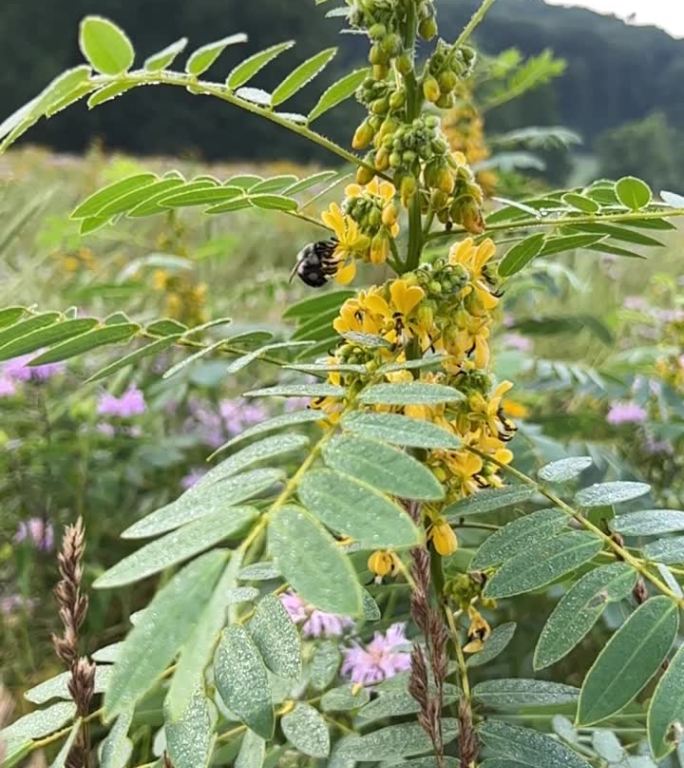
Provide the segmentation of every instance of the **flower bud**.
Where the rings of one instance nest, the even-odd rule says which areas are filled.
[[[438,108],[443,109],[450,109],[454,107],[455,101],[454,97],[452,93],[442,93],[435,103]]]
[[[401,182],[400,189],[401,200],[403,205],[407,206],[409,201],[416,191],[417,185],[416,178],[411,174],[404,176]]]
[[[396,65],[399,72],[403,75],[407,75],[412,71],[413,67],[413,63],[412,58],[410,54],[405,52],[397,58]]]
[[[387,35],[386,35],[381,44],[384,51],[388,56],[393,57],[397,56],[402,51],[402,44],[401,37],[396,33],[392,33]]]
[[[387,63],[387,58],[385,53],[379,44],[376,43],[371,46],[368,58],[369,62],[373,65],[381,65]]]
[[[392,574],[396,568],[396,555],[388,550],[377,550],[370,555],[367,562],[368,569],[378,578],[382,578]]]
[[[458,541],[455,533],[447,521],[441,518],[432,525],[430,537],[434,547],[438,554],[442,556],[448,556],[453,554],[458,547]]]
[[[383,63],[373,65],[372,70],[372,75],[375,80],[380,81],[385,79],[389,73],[389,68],[387,64]]]
[[[385,25],[378,23],[371,25],[368,31],[369,36],[374,40],[378,40],[383,38],[387,32]]]
[[[390,161],[390,167],[395,169],[401,166],[402,160],[402,156],[398,152],[394,151],[390,155],[389,163]]]
[[[384,206],[382,213],[382,224],[389,228],[393,226],[396,222],[398,217],[398,211],[396,206],[393,202],[389,202]]]
[[[386,170],[389,166],[389,153],[387,149],[382,146],[375,154],[375,158],[374,163],[376,170],[382,171]]]
[[[420,21],[418,29],[419,34],[424,40],[428,41],[434,38],[438,31],[437,24],[434,18],[431,16]]]
[[[364,120],[357,128],[352,139],[352,147],[357,150],[365,149],[371,142],[374,135],[374,131],[369,122]]]
[[[461,206],[460,217],[457,221],[471,234],[482,234],[485,230],[485,224],[481,209],[472,198],[467,198]]]
[[[375,174],[371,168],[365,165],[357,167],[356,176],[356,182],[360,185],[364,186],[369,183],[375,178]]]
[[[388,237],[385,231],[381,231],[371,240],[370,259],[373,264],[381,264],[386,261],[390,250]]]
[[[438,79],[440,90],[445,93],[451,93],[458,83],[458,76],[451,70],[445,70],[439,75]]]
[[[401,108],[404,104],[406,100],[406,93],[403,88],[399,88],[392,93],[389,98],[389,104],[391,108],[395,110]]]
[[[452,194],[455,184],[455,180],[447,165],[442,165],[437,173],[436,184],[437,188],[448,195]]]
[[[423,94],[428,101],[435,103],[440,99],[441,93],[439,84],[436,78],[430,75],[423,81]]]

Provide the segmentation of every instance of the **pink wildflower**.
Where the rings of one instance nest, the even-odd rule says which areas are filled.
[[[292,591],[288,591],[280,596],[281,602],[295,624],[302,624],[302,632],[305,637],[337,637],[342,635],[346,629],[353,627],[354,623],[350,617],[324,612],[316,609]]]
[[[385,634],[376,632],[372,641],[365,646],[355,643],[353,647],[344,651],[345,658],[342,667],[342,674],[348,675],[353,683],[372,684],[380,682],[410,669],[411,665],[411,658],[410,653],[406,648],[409,643],[405,635],[405,623],[394,623]]]

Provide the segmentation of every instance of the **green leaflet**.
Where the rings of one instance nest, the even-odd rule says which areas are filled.
[[[545,465],[539,470],[538,474],[539,478],[547,482],[562,483],[575,479],[580,476],[582,472],[593,464],[593,458],[585,456],[571,457],[555,461]]]
[[[613,636],[594,662],[583,683],[577,717],[578,724],[588,725],[604,720],[619,711],[637,695],[656,672],[669,652],[676,635],[679,623],[678,608],[667,596],[657,596],[647,600],[634,612]]]
[[[485,587],[484,594],[489,597],[503,598],[525,593],[539,588],[574,570],[581,565],[595,557],[602,548],[602,541],[592,534],[584,532],[572,532],[558,535],[529,548],[505,562]]]
[[[410,722],[397,725],[388,726],[362,736],[353,734],[345,737],[338,743],[335,754],[339,757],[349,757],[361,762],[370,761],[389,760],[421,754],[432,750],[432,743],[428,735],[418,723]],[[457,728],[456,721],[445,717],[442,721],[443,740],[445,744],[451,743],[457,734]]]
[[[239,754],[235,762],[235,768],[259,768],[263,765],[266,751],[265,748],[265,741],[259,736],[249,729],[247,729],[241,745]]]
[[[578,506],[589,508],[612,505],[632,500],[649,493],[651,487],[644,483],[620,481],[595,484],[583,489],[575,495],[575,502]]]
[[[133,744],[127,735],[133,719],[133,708],[121,713],[112,726],[107,736],[100,745],[99,758],[101,768],[127,768],[133,749]]]
[[[174,768],[206,768],[210,762],[216,737],[214,730],[217,720],[217,712],[214,703],[208,699],[202,687],[195,690],[191,697],[187,706],[180,718],[176,719],[165,718],[166,746]]]
[[[460,445],[460,441],[453,434],[442,428],[429,422],[411,418],[397,414],[351,411],[342,420],[342,426],[351,432],[365,437],[381,440],[393,444],[409,447],[456,450]]]
[[[30,365],[41,365],[65,360],[103,346],[127,341],[135,335],[141,328],[135,323],[120,323],[91,330],[61,342],[52,347],[32,360]]]
[[[377,440],[362,438],[344,434],[335,438],[324,446],[323,453],[326,464],[338,472],[352,476],[361,482],[367,483],[377,489],[401,498],[428,500],[438,500],[444,498],[444,490],[432,472],[415,459],[406,453]]]
[[[528,485],[514,485],[501,488],[487,489],[479,491],[464,499],[448,506],[444,513],[450,520],[454,521],[462,517],[487,513],[523,502],[531,498],[537,490],[533,487]]]
[[[579,694],[579,689],[563,684],[548,681],[516,678],[502,679],[490,680],[479,683],[473,688],[473,695],[475,699],[490,708],[500,710],[516,710],[521,707],[554,706],[577,702]]]
[[[270,684],[266,667],[256,646],[246,629],[240,625],[231,625],[224,632],[217,650],[214,668],[216,686],[223,700],[245,725],[266,740],[272,738],[275,723]]]
[[[372,549],[407,548],[419,544],[423,536],[404,509],[371,486],[329,469],[319,469],[307,473],[300,482],[298,493],[304,505],[326,525],[337,532],[351,537],[363,547]]]
[[[671,731],[675,723],[683,724],[684,720],[684,645],[676,653],[658,684],[649,705],[647,720],[647,727],[650,746],[655,759],[659,761],[665,757],[676,748],[675,734]]]
[[[339,79],[334,83],[322,94],[314,108],[312,109],[307,118],[308,122],[312,122],[331,109],[352,96],[368,74],[368,68],[363,68],[352,72]]]
[[[133,63],[134,57],[134,49],[126,34],[117,26],[109,20],[99,16],[88,16],[81,22],[80,29],[79,42],[82,53],[95,69],[106,75],[117,75],[129,69]]]
[[[188,42],[187,38],[183,37],[167,46],[163,49],[147,58],[144,63],[144,69],[148,71],[160,71],[166,69],[185,48]]]
[[[401,383],[379,384],[371,386],[364,390],[359,397],[360,402],[367,404],[400,405],[400,406],[425,404],[430,405],[459,401],[463,399],[463,394],[454,388],[444,385],[419,382]]]
[[[197,77],[210,68],[225,49],[227,47],[235,44],[247,42],[247,36],[243,33],[237,33],[203,46],[192,53],[186,64],[187,73]]]
[[[505,256],[501,261],[498,268],[499,275],[503,277],[507,277],[515,274],[520,271],[533,259],[540,253],[545,243],[546,237],[543,233],[538,233],[526,238],[509,249]]]
[[[616,531],[624,535],[637,536],[647,536],[684,531],[684,511],[661,509],[656,510],[644,510],[620,515],[612,520],[611,527]]]
[[[134,705],[151,687],[190,635],[212,592],[226,558],[224,552],[212,551],[195,559],[172,578],[154,597],[126,638],[118,654],[111,680],[104,699],[105,717],[109,720]]]
[[[362,599],[361,588],[349,559],[339,548],[333,538],[308,511],[292,505],[288,505],[278,510],[271,520],[268,531],[269,548],[275,563],[291,586],[306,600],[322,610],[334,613],[356,616],[362,614]]]
[[[4,744],[10,754],[21,747],[25,742],[35,739],[39,739],[61,728],[75,716],[76,708],[72,702],[59,702],[48,707],[25,715],[0,731],[0,742]]]
[[[259,494],[283,479],[284,474],[281,470],[269,469],[256,469],[206,485],[193,486],[176,500],[151,513],[131,526],[123,532],[122,537],[130,539],[145,538],[161,534],[211,515],[223,512],[227,517],[234,517],[238,529],[248,514],[248,507],[237,506],[242,502]]]
[[[618,198],[621,203],[632,210],[639,210],[649,205],[652,199],[652,193],[650,187],[643,181],[637,178],[631,176],[627,176],[620,179],[615,186],[615,192]]]
[[[643,547],[643,553],[649,559],[660,563],[669,564],[684,562],[684,536],[678,536],[657,540]]]
[[[226,81],[226,85],[232,90],[236,89],[244,85],[270,62],[294,45],[294,41],[287,41],[282,43],[275,45],[253,55],[239,63],[230,73]]]
[[[532,729],[515,726],[497,720],[487,719],[478,730],[479,735],[486,748],[502,760],[486,761],[486,765],[499,768],[518,768],[570,768],[589,768],[589,764],[570,748],[552,738],[548,735]]]
[[[497,565],[515,556],[525,549],[542,542],[566,529],[569,519],[568,515],[559,509],[552,508],[538,511],[512,521],[491,535],[479,548],[470,565],[470,569],[482,569]]]
[[[321,698],[321,708],[324,712],[333,711],[348,711],[358,709],[368,703],[370,699],[370,694],[366,688],[360,688],[352,684],[348,684],[327,691]]]
[[[281,720],[281,726],[284,734],[292,745],[300,752],[315,758],[322,758],[327,757],[330,751],[330,738],[327,726],[323,718],[316,709],[308,704],[299,702],[294,709],[283,716]]]
[[[318,53],[305,61],[289,74],[274,90],[271,96],[270,104],[273,108],[284,102],[300,90],[318,75],[327,65],[337,52],[337,48],[329,48]]]
[[[254,614],[247,627],[267,667],[275,674],[281,677],[297,680],[300,676],[302,671],[301,643],[298,631],[287,612],[278,598],[272,595],[266,595],[257,604]]]
[[[538,670],[549,666],[562,658],[574,648],[591,629],[609,604],[628,597],[635,585],[637,574],[631,567],[623,563],[613,563],[592,570],[575,583],[558,604],[548,619],[542,630],[535,650],[534,661],[534,668]]]

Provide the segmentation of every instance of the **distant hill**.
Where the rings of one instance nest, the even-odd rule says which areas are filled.
[[[241,56],[291,36],[299,41],[298,47],[281,58],[263,80],[266,88],[304,57],[325,46],[339,44],[342,52],[326,77],[336,77],[360,58],[364,49],[358,37],[337,35],[339,21],[326,20],[311,0],[145,0],[123,3],[119,0],[71,0],[62,3],[45,0],[5,0],[0,6],[0,111],[7,114],[34,95],[57,72],[80,61],[75,35],[79,19],[88,12],[110,16],[128,31],[143,56],[186,34],[196,46],[241,29],[250,32],[250,44],[222,57],[215,71],[218,78]],[[565,123],[590,140],[601,132],[657,110],[666,114],[672,125],[684,131],[684,43],[655,28],[630,27],[618,20],[582,10],[547,6],[540,0],[498,0],[476,37],[481,48],[492,53],[514,46],[529,54],[548,48],[569,61],[568,73],[553,85],[553,96],[540,92],[491,116],[490,124],[496,128],[509,128],[531,123]],[[89,114],[84,108],[67,111],[31,134],[31,138],[62,150],[81,151],[96,134],[107,146],[139,153],[198,153],[210,158],[308,156],[309,146],[261,121],[239,117],[230,107],[205,101],[191,102],[188,93],[136,91]],[[442,36],[452,39],[478,4],[473,0],[440,0]],[[352,106],[321,125],[333,135],[346,139],[359,112]],[[307,89],[301,97],[306,107],[325,84],[325,76],[318,85]]]

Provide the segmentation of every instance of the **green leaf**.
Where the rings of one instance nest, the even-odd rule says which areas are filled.
[[[133,323],[121,323],[118,324],[95,329],[69,339],[58,344],[32,360],[29,365],[34,366],[61,361],[82,354],[86,352],[106,345],[120,343],[129,340],[141,327]]]
[[[216,737],[215,730],[217,719],[216,707],[207,697],[202,687],[195,690],[187,707],[180,718],[176,719],[165,718],[164,730],[166,737],[166,747],[174,768],[207,768],[210,762]]]
[[[432,751],[433,746],[429,736],[419,723],[413,722],[388,726],[362,736],[354,734],[344,737],[337,745],[336,754],[340,757],[354,758],[357,762],[376,761],[388,761]],[[447,744],[454,740],[457,734],[456,720],[445,718],[442,722],[443,742]]]
[[[60,314],[56,312],[48,312],[33,316],[9,326],[0,332],[0,346],[7,344],[16,339],[21,338],[38,329],[56,324],[60,319]]]
[[[629,566],[623,563],[614,563],[592,570],[586,574],[564,595],[547,620],[540,635],[534,654],[534,670],[546,668],[568,654],[588,633],[610,603],[617,602],[628,597],[636,584],[636,572]]]
[[[329,467],[339,472],[350,476],[379,490],[402,498],[424,500],[439,500],[445,497],[444,490],[432,472],[415,459],[403,451],[392,447],[378,440],[358,437],[351,435],[343,435],[335,438],[324,446],[323,452],[324,460]]]
[[[313,657],[309,666],[309,680],[313,688],[317,690],[323,690],[328,687],[337,675],[342,660],[342,656],[339,648],[336,642],[329,640],[323,640],[315,649]]]
[[[331,85],[321,96],[319,100],[307,117],[308,123],[312,122],[331,109],[352,96],[368,74],[368,68],[363,68],[350,73],[340,79]]]
[[[529,548],[505,562],[487,584],[484,591],[485,596],[498,598],[509,597],[535,590],[552,582],[577,568],[584,563],[594,558],[602,548],[602,541],[591,533],[583,532],[571,532],[558,535]]]
[[[508,622],[494,628],[489,638],[485,641],[484,646],[481,651],[469,656],[466,663],[467,668],[485,665],[502,653],[511,641],[514,635],[517,626],[515,622]]]
[[[336,176],[338,172],[330,170],[332,171],[321,171],[304,178],[289,186],[283,190],[284,193],[290,196],[300,193],[325,182]],[[284,316],[288,313],[286,312]]]
[[[143,65],[145,70],[155,72],[163,70],[173,63],[175,59],[186,47],[188,42],[187,38],[183,37],[167,46],[163,49],[147,58]]]
[[[618,481],[595,484],[579,491],[575,496],[575,503],[584,508],[589,508],[603,506],[610,506],[635,499],[649,493],[650,487],[647,483]]]
[[[487,513],[523,502],[531,498],[535,492],[535,487],[527,485],[515,485],[492,489],[485,489],[450,505],[445,509],[444,514],[451,520],[458,520],[460,517]]]
[[[36,113],[42,112],[49,117],[74,102],[93,89],[90,79],[91,71],[90,66],[82,65],[67,70],[52,81],[38,97],[35,107]]]
[[[649,741],[654,758],[659,761],[664,758],[675,749],[679,740],[679,734],[675,732],[675,728],[684,722],[684,646],[682,646],[674,656],[664,674],[661,678],[650,701],[647,718],[647,727]]]
[[[244,85],[269,63],[294,45],[294,41],[287,41],[268,48],[249,57],[238,64],[229,74],[226,83],[229,89],[234,90]]]
[[[328,384],[292,384],[290,385],[282,385],[254,390],[244,393],[244,397],[311,397],[315,398],[334,397],[342,397],[347,393],[344,387]]]
[[[196,559],[186,566],[156,593],[150,604],[126,638],[117,658],[110,684],[106,692],[104,702],[107,721],[134,705],[149,689],[162,673],[192,632],[206,605],[225,562],[225,553],[212,551]]]
[[[126,34],[116,25],[107,19],[100,16],[91,15],[84,18],[80,25],[79,44],[83,54],[96,70],[106,75],[118,75],[126,71],[132,66],[134,59],[134,49]]]
[[[600,209],[600,205],[591,198],[581,194],[569,192],[562,196],[562,201],[568,205],[584,213],[590,214],[597,213]]]
[[[470,564],[470,569],[485,569],[499,564],[517,555],[523,551],[548,539],[566,529],[570,516],[558,509],[544,509],[519,518],[509,523],[494,533],[481,545]]]
[[[55,698],[64,699],[72,699],[68,686],[71,676],[70,672],[64,672],[37,685],[28,690],[24,694],[24,698],[28,701],[34,704],[41,705]],[[94,689],[95,693],[100,693],[104,691],[108,683],[111,668],[106,666],[100,666],[96,668]]]
[[[240,750],[235,762],[235,768],[262,768],[264,762],[266,750],[265,747],[265,741],[259,736],[249,729],[246,732],[241,745]]]
[[[588,468],[594,463],[592,457],[582,456],[580,457],[571,457],[555,461],[545,465],[538,471],[538,475],[541,480],[554,483],[564,483],[576,479]]]
[[[535,730],[516,726],[497,720],[488,719],[480,726],[478,733],[488,751],[499,757],[507,759],[502,761],[486,761],[487,768],[549,768],[590,768],[590,765],[573,750],[548,735]]]
[[[229,515],[222,509],[207,515],[144,546],[130,555],[120,560],[97,579],[93,585],[96,589],[108,589],[133,583],[185,560],[217,544],[223,540],[238,533],[257,516],[256,510],[245,507],[231,509]]]
[[[133,751],[133,744],[127,735],[133,719],[133,708],[122,713],[115,721],[106,737],[101,743],[99,752],[100,768],[127,768]]]
[[[592,736],[592,746],[599,756],[610,763],[621,763],[625,756],[625,751],[616,736],[610,730],[595,730]]]
[[[230,590],[235,589],[237,585],[237,575],[242,562],[241,554],[237,550],[232,555],[216,585],[212,594],[181,650],[165,702],[165,706],[172,720],[180,719],[190,703],[194,691],[197,685],[203,682],[205,669],[211,662],[214,651],[227,618],[227,596]]]
[[[643,554],[650,560],[661,563],[668,564],[680,563],[684,562],[684,536],[673,537],[657,540],[643,547]]]
[[[579,694],[579,689],[575,687],[548,681],[518,678],[489,680],[477,684],[473,689],[473,695],[476,700],[490,708],[498,710],[517,709],[521,707],[555,706],[577,702]]]
[[[307,409],[305,410],[293,411],[278,415],[249,427],[218,448],[214,453],[218,453],[223,451],[239,442],[260,435],[279,430],[286,427],[291,427],[297,425],[322,421],[322,413],[313,409]]]
[[[85,199],[71,214],[71,219],[84,219],[97,215],[105,206],[131,192],[148,186],[159,180],[154,173],[145,172],[133,175],[117,181],[97,191]]]
[[[187,73],[196,77],[202,74],[211,67],[227,46],[247,42],[247,36],[243,33],[237,33],[208,44],[194,51],[188,59],[185,69]]]
[[[158,354],[171,346],[180,338],[182,334],[177,334],[159,339],[148,344],[115,360],[105,367],[100,369],[90,376],[85,382],[88,383],[100,380],[109,376],[117,371],[129,366],[149,356]]]
[[[25,310],[23,307],[8,307],[8,308],[0,310],[0,328],[4,328],[15,323],[24,316]]]
[[[338,309],[343,304],[345,300],[356,294],[350,290],[336,290],[325,292],[309,297],[289,306],[283,314],[283,319],[310,317],[332,309]]]
[[[83,333],[96,325],[98,321],[93,318],[72,319],[61,323],[53,324],[45,328],[40,328],[0,347],[0,361],[23,355]]]
[[[257,605],[253,616],[248,625],[248,629],[267,667],[275,674],[281,677],[297,680],[301,676],[302,668],[301,645],[299,634],[289,615],[278,598],[272,595],[266,595]]]
[[[293,199],[284,195],[270,194],[250,194],[249,201],[255,207],[268,210],[295,211],[298,207],[298,203]]]
[[[591,667],[583,683],[576,722],[583,725],[589,725],[608,718],[618,712],[638,694],[653,676],[669,653],[677,633],[679,622],[677,605],[666,596],[655,596],[639,606],[608,642]]]
[[[269,527],[269,548],[276,565],[295,591],[319,609],[334,613],[355,616],[362,614],[362,594],[355,572],[347,556],[341,552],[333,538],[309,512],[289,504],[281,508],[272,518]]]
[[[289,74],[274,90],[271,96],[271,106],[274,107],[286,101],[301,89],[319,74],[327,65],[337,52],[335,47],[324,50],[305,61]]]
[[[639,179],[631,176],[627,176],[620,179],[615,186],[615,191],[618,199],[624,206],[636,211],[648,206],[652,199],[652,193],[650,188],[646,183]]]
[[[9,754],[19,749],[23,744],[32,740],[42,738],[58,730],[74,717],[76,708],[73,702],[59,702],[44,709],[33,712],[18,719],[0,731],[0,741],[5,747]]]
[[[659,509],[655,510],[642,510],[617,516],[611,523],[612,529],[624,535],[635,536],[647,536],[684,531],[684,511]]]
[[[419,382],[378,384],[363,390],[359,397],[360,402],[367,404],[398,405],[402,406],[424,404],[430,405],[451,402],[457,402],[464,399],[464,395],[456,389],[444,385]]]
[[[595,234],[604,234],[614,239],[631,243],[648,246],[663,247],[664,243],[651,237],[635,231],[626,227],[613,224],[592,223],[577,225],[576,229]],[[604,247],[603,242],[594,246],[597,248]],[[627,252],[630,256],[639,254],[634,254]]]
[[[255,194],[279,192],[288,186],[298,181],[297,176],[290,174],[284,174],[263,179],[252,187],[250,187],[250,197]]]
[[[215,516],[221,514],[227,519],[232,519],[236,531],[241,529],[252,517],[254,510],[248,507],[240,507],[236,505],[261,493],[283,479],[284,472],[274,469],[258,469],[239,475],[229,477],[219,482],[194,486],[180,496],[177,500],[154,511],[125,530],[121,537],[129,539],[145,538],[167,532],[211,515]]]
[[[422,539],[422,535],[405,510],[372,487],[331,470],[321,469],[307,473],[300,482],[298,493],[305,506],[327,526],[339,533],[350,536],[364,548],[377,549],[401,549],[418,545]]]
[[[409,447],[452,450],[459,448],[460,442],[454,435],[443,428],[429,422],[395,414],[354,411],[344,416],[341,423],[344,428],[363,437],[379,439],[391,443]]]
[[[358,713],[359,724],[364,726],[373,721],[420,712],[420,705],[407,689],[383,691]],[[447,706],[459,699],[459,689],[455,686],[448,683],[444,685],[443,698],[443,705]]]
[[[87,102],[88,109],[92,109],[100,105],[116,98],[126,92],[140,85],[136,83],[114,82],[109,85],[99,89],[91,95]],[[92,89],[89,87],[87,93]]]
[[[564,236],[548,237],[543,247],[538,255],[547,256],[567,251],[584,248],[597,243],[604,239],[606,235],[578,234]]]
[[[358,709],[366,704],[370,701],[370,694],[367,689],[353,684],[347,684],[327,691],[321,698],[321,708],[324,712],[339,711],[349,711]]]
[[[284,734],[290,743],[300,752],[311,757],[318,758],[327,757],[330,752],[330,737],[326,723],[316,709],[308,704],[300,702],[296,704],[294,709],[283,716],[281,720],[281,726]]]
[[[498,269],[499,275],[503,277],[507,277],[517,273],[523,269],[526,265],[540,253],[546,240],[546,236],[541,233],[533,235],[514,245],[506,254],[500,263]]]
[[[224,631],[218,647],[214,667],[215,681],[217,689],[223,700],[238,717],[246,725],[258,735],[267,740],[272,738],[275,724],[270,684],[266,667],[257,648],[245,627],[238,625],[232,625]]]
[[[162,207],[174,208],[187,207],[202,205],[212,205],[232,199],[243,195],[243,191],[237,187],[223,186],[209,186],[203,185],[195,188],[187,189],[180,188],[173,191],[173,193],[158,200],[157,204]]]

